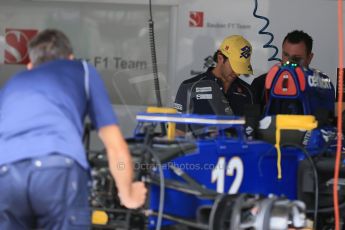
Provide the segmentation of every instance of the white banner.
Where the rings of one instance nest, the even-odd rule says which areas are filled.
[[[113,104],[140,105],[156,105],[157,101],[154,89],[151,52],[148,23],[149,17],[148,7],[144,5],[103,4],[87,3],[62,3],[24,2],[19,5],[11,2],[1,3],[0,10],[0,64],[0,71],[2,82],[15,72],[24,68],[27,61],[27,53],[26,44],[30,38],[40,30],[47,28],[58,28],[65,32],[71,40],[77,58],[86,59],[95,66],[101,73],[108,89]],[[169,28],[170,6],[155,6],[154,11],[154,27],[160,85],[164,104],[167,99],[167,61],[169,37]]]

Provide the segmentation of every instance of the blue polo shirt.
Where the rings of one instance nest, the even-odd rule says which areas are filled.
[[[26,70],[15,75],[7,82],[2,90],[0,100],[0,165],[3,164],[53,153],[57,153],[69,156],[74,159],[83,167],[87,169],[89,167],[82,141],[84,119],[88,114],[94,126],[98,129],[105,126],[118,123],[112,108],[110,101],[103,83],[96,69],[90,65],[87,65],[89,76],[89,93],[86,92],[85,81],[85,71],[80,61],[60,60],[46,62],[38,66],[31,70]]]

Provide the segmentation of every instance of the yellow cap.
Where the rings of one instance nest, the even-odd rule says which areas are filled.
[[[243,37],[239,35],[235,35],[227,37],[223,40],[223,41],[219,49],[229,60],[231,66],[234,71],[238,74],[253,74],[252,67],[250,62],[252,51],[252,47],[250,43]]]

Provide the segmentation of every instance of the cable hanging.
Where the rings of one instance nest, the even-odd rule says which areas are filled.
[[[154,78],[155,94],[156,92],[157,105],[158,107],[162,107],[162,102],[160,92],[159,80],[158,75],[157,59],[156,52],[155,43],[154,24],[152,16],[152,7],[151,0],[149,2],[149,10],[150,14],[149,25],[149,35],[151,52],[152,64]]]
[[[259,1],[255,0],[255,7],[253,12],[253,16],[260,19],[264,20],[266,23],[263,27],[258,33],[270,36],[270,40],[265,44],[264,43],[263,48],[271,48],[275,50],[274,54],[269,58],[268,57],[268,61],[281,61],[281,59],[277,58],[276,59],[277,52],[278,54],[278,49],[275,45],[271,45],[271,43],[274,39],[274,35],[272,33],[265,31],[268,26],[270,22],[268,18],[257,14],[258,2]]]

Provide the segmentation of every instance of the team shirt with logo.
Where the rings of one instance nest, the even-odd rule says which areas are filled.
[[[96,69],[88,64],[89,78],[89,94],[85,86],[84,69],[80,61],[59,60],[48,62],[40,65],[29,71],[22,71],[11,78],[6,84],[2,90],[0,98],[0,165],[38,156],[54,153],[64,154],[73,158],[84,168],[88,168],[88,165],[84,148],[82,143],[83,127],[83,122],[86,115],[88,114],[95,128],[98,129],[107,125],[116,124],[117,120],[112,108],[111,104],[103,83]]]
[[[207,72],[201,74],[182,82],[178,90],[174,104],[174,106],[180,113],[184,113],[218,115],[244,115],[244,108],[245,104],[252,104],[253,99],[248,84],[239,78],[237,77],[226,92],[223,91],[222,81],[217,78],[212,72],[213,68],[209,68]]]

